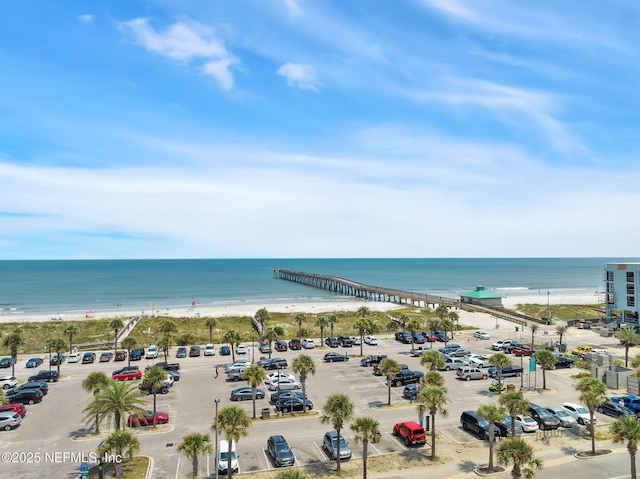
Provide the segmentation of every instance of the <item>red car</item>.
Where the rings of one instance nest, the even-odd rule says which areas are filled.
[[[126,370],[116,374],[113,374],[112,379],[119,381],[124,381],[138,379],[142,379],[142,372],[137,369],[133,370]]]
[[[6,404],[0,405],[0,412],[14,412],[18,414],[23,418],[26,414],[26,409],[22,403],[15,403],[11,404]]]
[[[421,332],[422,336],[424,337],[427,342],[436,342],[437,340],[437,335],[431,332]]]
[[[114,361],[122,361],[126,360],[127,354],[127,352],[126,351],[118,350],[120,351],[116,351],[114,359]]]
[[[153,426],[153,411],[147,411],[147,415],[142,416],[135,414],[129,416],[127,420],[127,426],[131,427],[148,426]],[[167,413],[160,412],[156,412],[156,424],[164,424],[169,422],[169,417]]]
[[[301,350],[302,348],[301,341],[298,339],[293,339],[289,341],[289,345],[288,345],[290,350]]]
[[[512,352],[515,356],[531,356],[534,352],[534,351],[531,347],[525,346],[524,347],[513,349]]]

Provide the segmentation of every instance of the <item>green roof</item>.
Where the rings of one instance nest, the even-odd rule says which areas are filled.
[[[476,286],[476,290],[468,292],[463,293],[461,296],[477,298],[481,299],[486,298],[501,298],[501,295],[488,291],[482,286]]]

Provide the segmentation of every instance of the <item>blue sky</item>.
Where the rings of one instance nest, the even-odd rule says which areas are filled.
[[[537,1],[378,0],[58,1],[5,1],[0,4],[0,259],[335,257],[470,257],[637,256],[640,152],[640,5],[634,1]]]

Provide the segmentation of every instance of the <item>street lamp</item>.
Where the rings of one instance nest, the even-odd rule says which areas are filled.
[[[48,351],[49,355],[49,372],[51,372],[51,351],[50,344],[51,340],[52,339],[48,338],[46,340],[46,350]]]
[[[219,466],[218,461],[219,456],[218,425],[218,404],[220,403],[220,399],[216,397],[214,400],[215,404],[215,462],[215,479],[218,479],[219,470]]]

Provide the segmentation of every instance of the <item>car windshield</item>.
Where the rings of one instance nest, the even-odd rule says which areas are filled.
[[[580,407],[576,409],[577,413],[582,414],[589,414],[588,410],[582,407]]]
[[[488,427],[488,422],[486,420],[482,419],[478,419],[478,424],[482,427]]]
[[[566,411],[562,410],[557,410],[555,412],[558,417],[570,417],[570,416]]]
[[[288,445],[283,443],[284,444],[277,444],[276,447],[276,451],[279,452],[289,452],[290,450],[289,446]]]
[[[535,423],[535,420],[532,418],[528,416],[522,418],[522,420],[527,423]]]
[[[225,451],[220,453],[220,461],[227,461],[228,456],[228,452]],[[232,451],[232,456],[231,454],[232,460],[234,460],[236,459],[236,452],[234,451]]]

